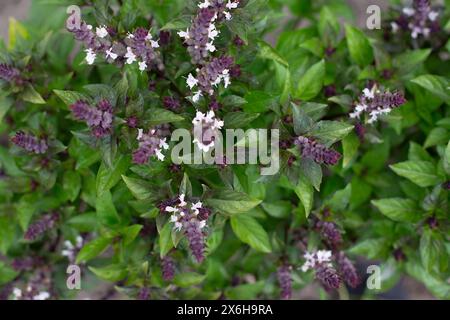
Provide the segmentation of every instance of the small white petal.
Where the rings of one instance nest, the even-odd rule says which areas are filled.
[[[152,48],[159,48],[160,47],[158,41],[151,40],[151,42],[150,40]]]
[[[118,55],[113,52],[112,53],[112,48],[111,48],[107,50],[106,51],[106,57],[107,59],[110,58],[113,60],[116,60],[118,56]]]
[[[135,62],[136,60],[136,55],[133,53],[131,48],[129,47],[127,47],[127,53],[125,54],[125,58],[127,58],[126,64],[131,64]]]
[[[91,65],[93,64],[96,58],[96,53],[92,50],[94,49],[89,48],[85,50],[86,54],[86,58],[85,58],[88,64]]]
[[[209,0],[205,0],[205,1],[199,4],[198,3],[198,7],[202,9],[204,8],[208,8],[210,5],[210,4]]]
[[[198,84],[198,80],[190,73],[188,76],[187,80],[187,84],[190,89],[191,89]]]
[[[226,6],[229,9],[234,9],[238,7],[238,5],[239,1],[236,2],[232,1],[229,0]]]
[[[147,65],[145,61],[140,62],[138,63],[139,65],[139,70],[141,71],[145,71],[147,69]]]
[[[403,8],[403,13],[408,16],[413,16],[415,14],[415,10],[413,8],[407,7],[405,8]]]
[[[185,39],[189,39],[189,29],[186,29],[186,31],[180,31],[177,33],[180,37]]]
[[[201,91],[197,91],[192,98],[193,102],[195,102],[195,103],[199,101],[202,96],[202,95]]]
[[[96,30],[96,35],[100,38],[106,38],[104,37],[108,36],[108,32],[105,26],[100,26],[102,27],[97,27]]]
[[[158,160],[163,161],[164,161],[165,157],[161,152],[161,150],[160,149],[156,149],[155,151],[156,157],[157,155]]]
[[[439,15],[439,13],[435,11],[431,11],[428,16],[431,21],[436,21],[436,20]]]
[[[138,129],[138,133],[137,140],[141,140],[143,136],[143,131],[144,133],[143,129],[139,128]]]

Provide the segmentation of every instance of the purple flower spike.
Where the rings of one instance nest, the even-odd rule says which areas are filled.
[[[334,165],[341,159],[341,154],[334,150],[330,149],[319,143],[315,141],[302,136],[300,136],[295,140],[295,144],[299,146],[301,150],[303,157],[308,158],[313,160],[319,164]]]
[[[322,237],[329,246],[334,249],[338,247],[342,242],[342,237],[340,232],[336,224],[332,222],[324,222],[320,221],[318,225],[320,227],[321,235]]]
[[[205,257],[204,252],[205,248],[204,247],[204,237],[201,226],[200,222],[196,219],[192,219],[185,222],[183,226],[184,227],[186,236],[189,242],[189,245],[192,253],[197,262],[200,263],[204,260]]]
[[[59,219],[59,214],[57,213],[53,213],[51,214],[47,214],[37,221],[29,226],[24,236],[24,239],[31,241],[35,240],[41,235],[54,227]]]
[[[322,283],[327,290],[338,289],[340,286],[342,281],[339,275],[335,269],[334,268],[334,267],[329,264],[325,263],[324,263],[317,266],[316,269],[315,275],[318,280]]]
[[[174,262],[172,258],[168,256],[167,256],[163,258],[161,262],[162,268],[163,279],[166,281],[170,281],[174,278],[175,272],[175,266]]]
[[[33,135],[27,134],[21,131],[20,131],[16,133],[16,134],[11,140],[13,143],[29,152],[37,154],[44,154],[48,149],[48,144],[46,140],[44,139],[39,139]]]
[[[291,271],[291,267],[288,265],[284,265],[280,267],[279,267],[277,271],[277,276],[281,291],[281,298],[285,300],[289,300],[291,298],[292,294],[292,284]]]
[[[347,258],[343,252],[339,252],[338,256],[337,257],[337,262],[339,271],[342,276],[343,279],[350,287],[355,288],[359,285],[361,281],[360,277],[359,277],[355,267],[351,261]]]
[[[12,82],[19,83],[21,79],[19,70],[9,65],[2,63],[0,63],[0,79],[2,79],[6,81],[12,83]]]
[[[111,133],[114,118],[112,106],[108,100],[104,99],[98,103],[96,107],[91,106],[85,101],[80,100],[70,106],[71,111],[76,119],[81,121],[85,121],[86,123],[91,129],[92,134],[97,138],[103,137]]]

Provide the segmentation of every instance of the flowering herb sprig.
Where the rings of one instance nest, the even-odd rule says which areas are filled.
[[[355,119],[360,119],[363,115],[367,115],[369,117],[366,123],[372,124],[379,120],[380,116],[389,114],[392,110],[401,106],[407,102],[403,94],[399,92],[395,92],[383,91],[379,89],[375,84],[371,89],[365,88],[358,101],[355,106],[354,111],[349,114],[350,118]]]
[[[305,262],[301,268],[302,272],[306,272],[312,269],[315,271],[315,276],[322,284],[325,288],[329,290],[333,289],[337,289],[341,286],[342,281],[340,276],[331,262],[332,256],[332,252],[324,250],[319,250],[315,252],[307,252],[304,254]]]
[[[94,64],[98,56],[102,56],[109,63],[117,62],[121,64],[130,64],[137,63],[139,70],[143,71],[150,70],[152,67],[157,70],[163,71],[164,67],[160,54],[157,50],[160,46],[158,41],[154,39],[150,31],[141,27],[136,29],[133,33],[128,33],[127,37],[121,38],[118,37],[116,32],[106,26],[102,26],[96,27],[94,33],[94,27],[82,21],[79,27],[75,27],[75,24],[70,24],[74,26],[69,31],[73,33],[76,40],[83,42],[86,48],[86,62],[90,65]]]
[[[146,134],[143,129],[139,128],[137,137],[138,143],[138,149],[133,152],[133,162],[136,164],[143,164],[147,163],[151,156],[156,156],[159,161],[164,161],[165,156],[162,152],[170,147],[166,141],[168,136],[170,132],[168,125],[161,125],[149,130]]]
[[[295,139],[294,143],[300,148],[302,156],[303,157],[313,160],[319,164],[334,165],[338,162],[341,157],[340,153],[332,149],[328,148],[324,145],[312,139],[300,136]]]
[[[409,32],[412,39],[417,39],[422,37],[426,39],[430,37],[434,33],[438,32],[441,29],[439,21],[439,12],[432,9],[429,0],[413,0],[413,7],[404,7],[400,16],[395,20],[391,22],[391,28],[394,33],[403,32]]]
[[[192,122],[194,126],[193,132],[194,136],[193,143],[201,150],[208,153],[210,149],[214,148],[217,135],[219,130],[223,128],[224,122],[221,120],[216,118],[214,111],[210,111],[205,114],[199,111],[198,110],[196,116]]]
[[[284,264],[278,268],[277,271],[277,277],[281,291],[281,298],[285,300],[289,300],[292,296],[292,268],[290,265]]]
[[[209,209],[203,206],[202,202],[198,201],[194,203],[189,201],[185,201],[185,195],[181,194],[173,206],[166,206],[164,209],[165,212],[170,214],[170,221],[173,225],[173,229],[178,232],[183,231],[188,241],[192,253],[197,262],[202,262],[205,257],[205,243],[204,230],[207,225],[207,221],[209,214]]]
[[[25,233],[24,238],[25,239],[29,241],[33,241],[35,240],[49,230],[53,229],[56,225],[60,218],[59,214],[55,212],[56,213],[47,214],[29,226]]]
[[[91,129],[93,136],[97,138],[101,138],[107,135],[111,134],[114,117],[112,104],[108,100],[104,99],[95,104],[97,106],[92,106],[86,101],[80,100],[70,106],[73,115],[77,120],[84,121]]]
[[[41,139],[33,135],[26,133],[22,131],[18,131],[10,140],[16,145],[31,153],[38,154],[42,154],[46,153],[49,147],[47,139]]]

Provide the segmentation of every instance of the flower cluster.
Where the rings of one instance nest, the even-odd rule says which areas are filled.
[[[306,272],[311,269],[315,270],[315,275],[318,280],[323,284],[325,288],[329,290],[333,289],[337,289],[340,287],[342,280],[338,273],[331,263],[332,253],[331,251],[320,250],[312,253],[307,252],[303,255],[306,261],[301,268],[302,272]]]
[[[1,63],[0,64],[0,79],[2,79],[8,82],[13,83],[20,84],[22,80],[21,75],[19,70],[7,64]]]
[[[113,108],[109,101],[103,98],[94,108],[87,101],[80,100],[70,106],[71,111],[76,119],[81,121],[85,121],[86,123],[91,129],[92,134],[97,138],[100,138],[110,134],[112,130],[112,126],[114,117],[113,112]]]
[[[210,111],[204,114],[198,110],[196,116],[192,122],[194,125],[194,138],[193,143],[197,145],[200,150],[207,152],[214,147],[217,134],[220,129],[222,129],[224,122],[216,118],[215,117],[214,111]]]
[[[400,30],[405,32],[406,31],[410,32],[413,39],[416,39],[420,37],[428,38],[431,34],[440,30],[440,25],[438,19],[439,13],[431,8],[429,0],[414,0],[413,7],[407,7],[403,8],[402,13],[395,21],[391,22],[391,27],[393,32],[396,33]]]
[[[150,158],[155,155],[160,161],[164,161],[165,157],[162,153],[163,150],[167,150],[169,146],[166,141],[166,137],[170,134],[169,125],[161,125],[149,130],[148,133],[144,133],[143,129],[138,129],[138,134],[137,139],[139,143],[138,149],[133,152],[133,162],[137,164],[143,164],[147,163]]]
[[[113,61],[117,59],[118,55],[112,52],[112,41],[109,35],[108,29],[104,26],[97,27],[94,33],[93,26],[88,24],[82,20],[78,27],[74,22],[69,19],[74,19],[74,17],[69,17],[68,23],[72,26],[68,31],[73,33],[74,37],[77,41],[81,41],[85,46],[86,57],[86,61],[90,66],[94,63],[98,54],[103,54],[105,58]]]
[[[78,27],[71,23],[72,28],[67,29],[74,34],[75,39],[84,43],[86,55],[86,61],[89,65],[93,65],[98,55],[104,56],[105,60],[110,63],[117,61],[121,62],[125,61],[126,64],[132,64],[137,61],[140,71],[146,71],[149,67],[154,66],[159,70],[163,70],[164,68],[160,55],[161,54],[154,49],[159,48],[159,42],[154,40],[150,32],[144,28],[137,28],[133,33],[129,33],[125,39],[119,39],[115,40],[111,37],[117,33],[110,28],[103,26],[96,27],[95,32],[93,26],[82,21]]]
[[[30,225],[25,233],[24,238],[25,239],[31,241],[35,240],[36,239],[41,235],[55,226],[59,219],[59,215],[57,212],[45,215],[40,219],[34,223]]]
[[[161,261],[161,263],[163,278],[166,281],[170,281],[174,278],[175,272],[175,264],[172,258],[168,256],[165,256]]]
[[[277,276],[278,280],[281,290],[281,298],[287,300],[291,298],[292,294],[292,289],[291,266],[285,264],[281,266],[280,266],[277,271]]]
[[[48,144],[46,140],[47,139],[40,139],[32,135],[24,133],[23,131],[20,131],[15,134],[16,135],[10,139],[13,143],[29,152],[37,154],[44,154],[48,149]]]
[[[222,0],[206,0],[198,5],[200,9],[194,19],[193,19],[191,27],[184,31],[178,32],[178,35],[185,40],[184,41],[187,46],[193,64],[204,64],[208,58],[209,54],[216,51],[214,41],[220,32],[216,28],[215,22],[220,21],[224,18],[228,20],[232,18],[229,10],[236,9],[240,1]]]
[[[206,226],[206,221],[209,215],[209,209],[202,206],[204,205],[199,201],[195,203],[185,201],[185,195],[181,194],[178,198],[174,206],[166,206],[164,211],[171,214],[170,221],[173,225],[174,230],[179,231],[183,230],[188,240],[191,251],[197,262],[202,262],[204,259],[205,243],[203,230]]]
[[[233,66],[234,62],[233,58],[225,56],[221,57],[217,57],[212,59],[210,63],[207,64],[200,69],[197,70],[197,79],[191,74],[188,75],[187,82],[188,87],[192,90],[194,87],[198,86],[199,90],[194,93],[193,97],[193,101],[197,102],[200,98],[205,93],[211,96],[214,94],[214,88],[222,83],[226,89],[231,83],[230,78],[230,69]]]
[[[301,136],[300,136],[295,139],[294,143],[300,147],[301,151],[303,157],[314,160],[315,162],[319,164],[334,165],[338,162],[341,157],[340,153],[332,149],[330,149],[314,140]]]
[[[155,66],[159,70],[163,70],[164,66],[159,53],[154,49],[159,48],[159,43],[153,39],[153,37],[149,30],[142,28],[137,28],[134,33],[130,33],[125,40],[126,48],[126,52],[125,56],[127,64],[131,64],[137,62],[139,66],[139,70],[144,71],[151,65]]]
[[[407,102],[403,94],[399,92],[395,92],[383,91],[379,90],[375,84],[371,89],[365,88],[356,105],[354,111],[350,114],[350,118],[355,118],[359,119],[364,112],[369,115],[368,123],[372,124],[377,121],[380,116],[388,114],[395,108],[399,107]]]
[[[61,255],[67,257],[70,262],[74,264],[77,255],[83,246],[84,244],[84,240],[81,236],[77,236],[74,244],[73,245],[71,241],[65,241],[63,245],[64,245],[64,249],[61,251]]]

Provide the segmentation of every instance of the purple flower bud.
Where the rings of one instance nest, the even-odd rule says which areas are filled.
[[[244,39],[243,41],[239,36],[235,36],[234,40],[233,41],[234,45],[238,47],[241,47],[245,45]]]
[[[137,128],[139,122],[137,117],[135,116],[131,116],[126,119],[126,125],[130,128]]]
[[[320,228],[320,232],[322,237],[325,241],[332,249],[336,249],[342,242],[342,238],[341,233],[338,228],[336,224],[332,222],[323,221],[319,221],[318,226]]]
[[[327,85],[329,86],[325,86],[324,90],[324,94],[326,98],[332,97],[336,95],[336,89],[335,85]]]
[[[288,165],[289,167],[293,167],[292,166],[296,160],[296,157],[292,155],[288,158],[287,166]]]
[[[172,258],[168,256],[166,256],[161,260],[163,279],[166,281],[170,281],[174,278],[175,270],[175,266],[174,262]]]
[[[338,256],[337,257],[337,262],[339,271],[342,276],[343,279],[350,287],[355,288],[360,284],[361,280],[352,262],[347,258],[343,252],[339,252]]]
[[[179,202],[179,198],[174,198],[172,199],[164,200],[157,206],[160,211],[161,215],[162,214],[168,213],[165,210],[167,206],[172,207],[176,206]]]
[[[437,229],[439,227],[439,223],[435,216],[431,217],[429,217],[426,221],[427,225],[432,229]]]
[[[31,152],[37,154],[44,154],[48,149],[48,144],[46,140],[44,139],[39,139],[36,137],[29,134],[27,134],[21,131],[20,131],[15,134],[16,135],[10,139],[13,143],[29,152]]]
[[[164,107],[172,111],[175,111],[179,109],[180,107],[180,101],[175,98],[168,96],[167,96],[163,98],[163,103]]]
[[[91,129],[92,134],[96,137],[99,138],[103,137],[111,133],[114,116],[112,106],[108,100],[104,99],[98,103],[96,107],[92,107],[85,101],[80,100],[70,106],[71,111],[76,119],[81,121],[85,121],[86,123]]]
[[[391,79],[393,75],[393,71],[389,69],[384,69],[382,72],[382,77],[387,80]]]
[[[327,47],[325,51],[325,53],[327,57],[331,57],[336,51],[336,48],[331,47]]]
[[[446,181],[448,182],[443,183],[442,187],[443,187],[444,190],[450,190],[450,181]]]
[[[170,32],[168,31],[161,31],[159,35],[159,42],[161,46],[166,46],[170,44],[171,36]]]
[[[47,231],[53,228],[56,224],[59,219],[59,214],[57,213],[51,213],[53,214],[49,214],[45,215],[40,219],[34,223],[29,226],[24,236],[24,239],[30,241],[36,240],[38,237]]]
[[[234,78],[238,78],[242,75],[241,66],[239,64],[235,64],[235,65],[231,67],[230,72],[230,76]]]
[[[149,300],[151,296],[151,293],[149,288],[148,287],[144,287],[139,290],[137,297],[138,300]]]
[[[327,263],[324,263],[317,265],[315,269],[315,276],[324,286],[327,290],[338,289],[340,286],[342,281],[340,277],[334,267]]]
[[[211,100],[211,101],[208,106],[210,110],[216,111],[220,109],[221,108],[221,104],[219,103],[215,97],[214,96]]]
[[[300,136],[295,140],[295,144],[299,146],[301,150],[303,157],[308,158],[313,160],[319,164],[334,165],[338,162],[341,157],[341,154],[334,150],[330,149],[319,143],[315,141],[302,136]]]
[[[283,265],[277,269],[277,276],[279,284],[281,291],[281,298],[285,300],[289,300],[291,298],[292,294],[292,287],[291,270],[291,266],[287,265]]]
[[[15,83],[20,82],[21,79],[19,70],[9,65],[2,63],[0,63],[0,79],[2,79],[10,83],[15,82]]]
[[[360,122],[357,122],[355,125],[355,132],[361,142],[363,142],[365,138],[366,129],[365,128]]]
[[[211,214],[211,209],[210,209],[206,207],[202,207],[198,209],[199,211],[199,212],[198,216],[197,216],[199,220],[207,220]],[[226,160],[225,163],[226,165]]]
[[[406,256],[401,248],[396,248],[398,249],[395,249],[393,253],[394,257],[397,262],[401,262],[406,260]]]
[[[204,252],[205,248],[204,241],[204,237],[200,223],[200,221],[194,218],[184,222],[183,228],[184,226],[186,236],[188,240],[191,251],[194,257],[198,263],[201,263],[205,257]]]

